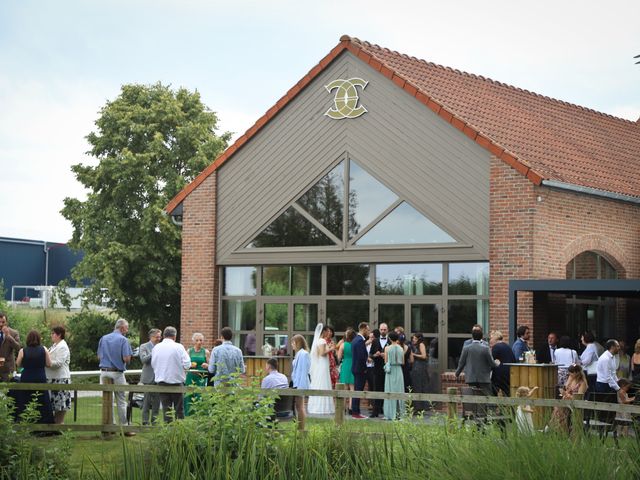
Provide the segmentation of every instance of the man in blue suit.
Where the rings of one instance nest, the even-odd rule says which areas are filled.
[[[365,322],[361,322],[358,327],[359,332],[351,342],[352,348],[352,372],[354,376],[354,390],[363,392],[366,381],[367,361],[368,354],[366,349],[365,340],[369,334],[369,325]],[[352,418],[362,419],[366,418],[360,411],[360,398],[354,398],[352,402]]]

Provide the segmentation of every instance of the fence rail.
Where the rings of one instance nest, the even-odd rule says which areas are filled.
[[[516,407],[520,405],[529,405],[535,407],[552,407],[571,408],[584,411],[604,411],[619,414],[640,415],[640,405],[628,405],[580,400],[567,400],[467,395],[459,395],[456,388],[450,388],[448,394],[398,393],[359,391],[346,390],[344,384],[338,384],[336,390],[268,389],[241,387],[248,395],[263,396],[273,395],[298,397],[317,396],[331,397],[336,399],[335,422],[342,425],[344,414],[344,403],[347,398],[358,398],[372,400],[397,400],[409,402],[421,401],[446,404],[449,418],[457,417],[457,404],[475,404],[495,406]],[[40,430],[70,430],[111,432],[124,431],[147,431],[155,427],[133,425],[121,426],[112,424],[111,409],[114,392],[157,393],[192,393],[208,387],[181,386],[137,385],[92,384],[53,384],[31,383],[0,383],[0,392],[9,390],[22,391],[57,391],[61,390],[95,392],[102,392],[102,423],[94,425],[24,425],[25,428]],[[214,387],[224,392],[226,387]]]

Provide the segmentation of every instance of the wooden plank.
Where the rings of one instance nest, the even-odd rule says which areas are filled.
[[[640,405],[628,405],[580,400],[564,400],[537,398],[523,399],[512,397],[450,395],[446,394],[370,392],[369,391],[333,390],[265,389],[243,389],[233,388],[235,394],[245,393],[249,395],[312,396],[327,396],[335,398],[349,398],[382,399],[412,401],[426,401],[442,403],[454,402],[512,406],[524,405],[528,404],[541,407],[570,407],[591,410],[610,411],[640,415]],[[54,390],[101,391],[165,392],[176,393],[192,391],[198,391],[201,387],[165,387],[149,385],[94,385],[72,384],[65,385],[41,384],[0,383],[0,390]],[[216,387],[218,391],[225,391],[225,387]]]

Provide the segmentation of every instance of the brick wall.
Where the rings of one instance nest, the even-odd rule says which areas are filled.
[[[594,251],[600,254],[616,268],[619,278],[640,278],[640,206],[576,193],[554,190],[542,186],[538,187],[498,159],[492,158],[491,164],[490,209],[490,259],[491,265],[490,288],[490,327],[508,333],[508,283],[510,279],[527,279],[566,278],[567,263],[583,251]],[[533,295],[524,293],[518,297],[518,324],[538,325],[539,332],[533,331],[536,344],[542,342],[546,336],[548,313],[552,311],[559,312],[558,307],[562,302],[557,298],[536,298],[535,312],[532,306]],[[624,316],[627,309],[620,307],[618,313]],[[626,319],[618,318],[619,325],[625,324]]]
[[[490,245],[489,256],[491,268],[490,273],[490,330],[499,329],[504,335],[509,336],[508,319],[508,285],[510,279],[520,279],[533,278],[533,248],[535,194],[533,184],[520,173],[494,157],[490,164]],[[532,295],[528,293],[518,293],[519,323],[532,325]]]
[[[215,261],[216,203],[216,188],[217,174],[212,174],[184,200],[182,236],[182,274],[181,297],[181,341],[186,345],[191,345],[191,337],[194,332],[204,333],[205,345],[209,348],[218,334],[218,273]]]

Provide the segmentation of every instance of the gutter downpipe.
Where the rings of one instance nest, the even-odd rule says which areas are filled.
[[[621,194],[583,186],[562,182],[551,180],[543,180],[541,184],[547,187],[595,196],[634,204],[640,205],[640,197],[636,197],[629,195]]]

